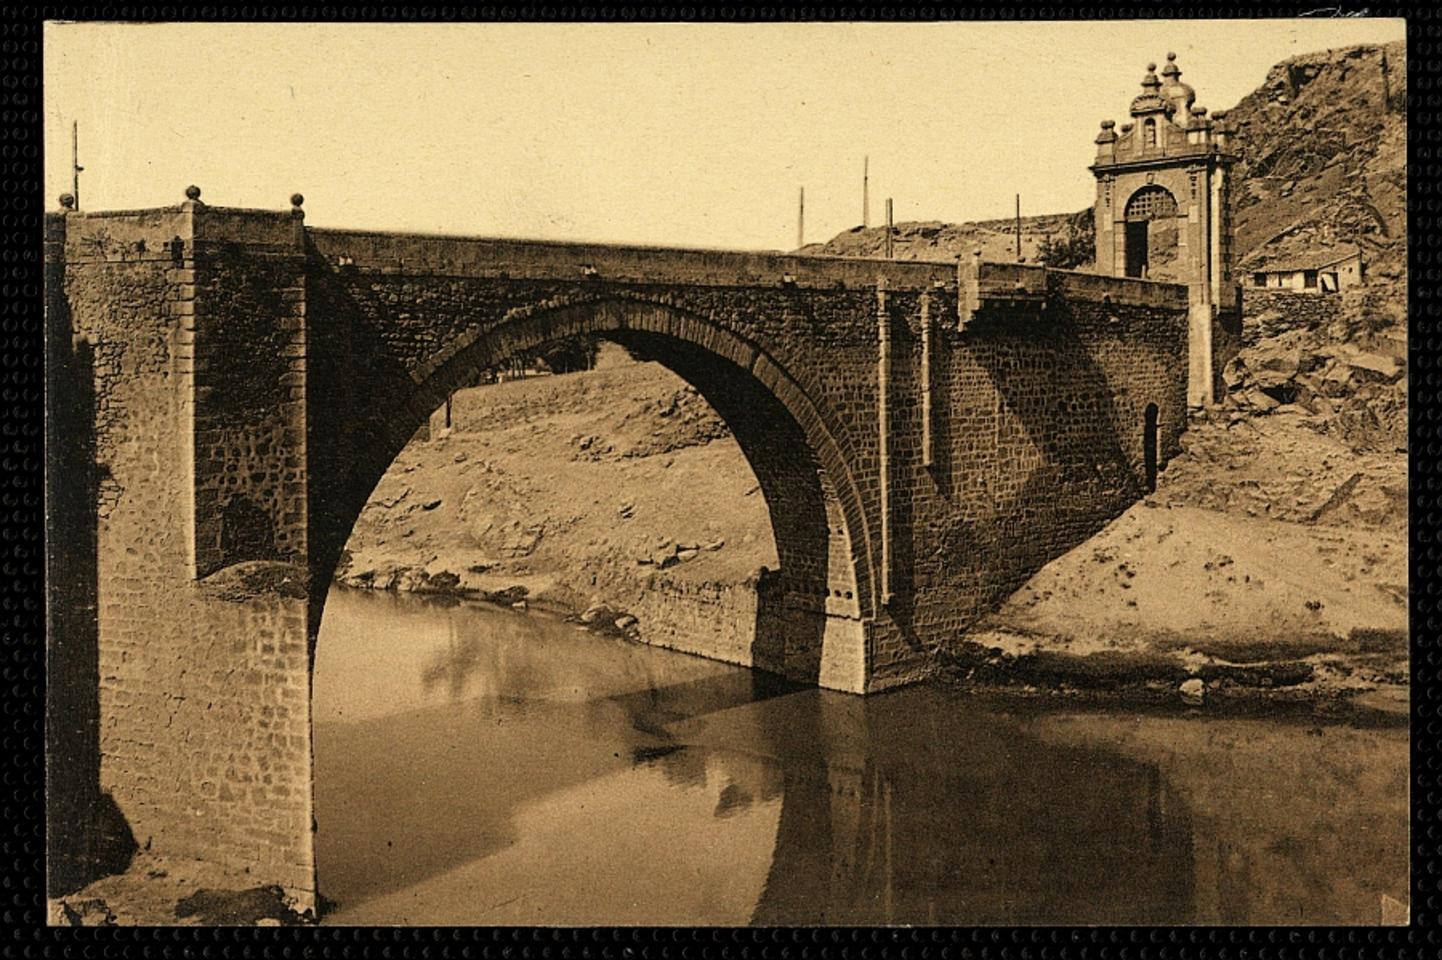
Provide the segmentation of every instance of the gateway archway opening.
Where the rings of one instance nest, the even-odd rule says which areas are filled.
[[[1150,279],[1177,279],[1178,211],[1176,200],[1168,190],[1156,185],[1148,185],[1135,192],[1127,202],[1125,210],[1125,276]]]

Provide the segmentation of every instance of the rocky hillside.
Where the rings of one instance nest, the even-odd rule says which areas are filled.
[[[1015,220],[990,220],[952,224],[935,221],[904,222],[894,225],[892,258],[911,260],[948,260],[980,248],[984,259],[1005,261],[1014,260],[1016,253]],[[1084,231],[1089,238],[1092,231],[1089,209],[1077,213],[1028,216],[1022,218],[1022,257],[1035,261],[1044,244],[1066,237],[1069,232]],[[814,243],[801,248],[801,252],[815,255],[885,257],[885,226],[866,228],[857,226],[823,243]]]
[[[1274,66],[1261,86],[1231,110],[1240,155],[1234,211],[1240,265],[1244,268],[1344,244],[1361,245],[1369,277],[1398,280],[1406,270],[1406,82],[1404,45],[1400,42],[1383,46],[1367,45],[1303,55]]]
[[[1366,45],[1297,56],[1273,67],[1263,84],[1230,110],[1240,154],[1233,196],[1238,262],[1244,268],[1350,242],[1361,246],[1369,275],[1383,280],[1403,277],[1406,255],[1405,180],[1406,169],[1405,50],[1401,42],[1384,46]],[[981,247],[985,259],[1011,260],[1015,255],[1014,223],[1010,219],[950,224],[934,221],[896,224],[893,255],[900,259],[952,259]],[[1070,231],[1089,231],[1088,211],[1022,217],[1022,257],[1034,261],[1045,243],[1062,241]],[[885,227],[855,228],[822,243],[805,246],[803,252],[826,255],[884,256]],[[1085,268],[1084,260],[1068,264]]]

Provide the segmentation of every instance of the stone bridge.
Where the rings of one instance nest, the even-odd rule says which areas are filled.
[[[669,367],[699,390],[734,432],[768,503],[780,564],[760,582],[752,648],[723,656],[811,684],[863,694],[922,678],[975,621],[1050,559],[1080,543],[1141,496],[1178,445],[1188,404],[1188,287],[979,261],[911,262],[307,229],[299,202],[281,212],[208,207],[193,188],[186,203],[157,210],[51,214],[47,222],[52,624],[52,785],[99,784],[56,815],[115,819],[151,850],[237,869],[313,901],[309,691],[313,646],[330,580],[355,519],[388,465],[449,392],[516,353],[574,334],[601,334]]]

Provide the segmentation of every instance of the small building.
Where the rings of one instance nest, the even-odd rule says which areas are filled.
[[[1335,293],[1346,287],[1362,285],[1364,281],[1364,270],[1360,248],[1348,247],[1322,251],[1314,255],[1269,263],[1253,268],[1247,285],[1251,288],[1303,293]]]

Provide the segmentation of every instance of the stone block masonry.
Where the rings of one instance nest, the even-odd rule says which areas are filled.
[[[313,646],[332,573],[357,516],[389,464],[449,393],[516,353],[574,334],[601,334],[667,366],[698,389],[726,423],[749,460],[769,509],[781,568],[760,578],[753,600],[698,598],[729,613],[717,636],[671,634],[668,644],[858,694],[922,678],[971,623],[1048,561],[1090,536],[1144,492],[1147,463],[1176,453],[1187,410],[1189,303],[1185,286],[980,263],[930,263],[307,230],[301,214],[209,208],[195,197],[175,209],[63,215],[64,243],[48,247],[69,328],[51,333],[92,343],[99,658],[100,776],[140,841],[169,856],[194,856],[286,887],[305,907],[314,901],[310,803],[309,688]],[[1148,410],[1155,412],[1158,451],[1144,450]],[[671,609],[665,619],[685,632],[686,615]]]
[[[240,250],[204,246],[195,224],[208,214],[200,205],[99,217],[67,216],[61,284],[70,329],[54,335],[83,339],[93,356],[93,439],[97,501],[93,522],[98,670],[92,681],[99,714],[98,790],[111,794],[139,845],[179,857],[192,857],[283,885],[303,909],[314,904],[314,869],[310,830],[309,669],[305,591],[246,591],[242,582],[225,590],[198,578],[225,562],[197,542],[197,530],[216,529],[215,546],[224,539],[217,520],[232,501],[210,499],[218,462],[209,445],[219,435],[242,438],[285,409],[275,394],[242,403],[243,386],[221,374],[246,373],[250,347],[209,353],[232,321],[210,296],[227,287],[220,276]],[[295,582],[304,581],[305,540],[283,541],[278,536],[246,560],[292,558]],[[258,487],[261,470],[252,460],[241,488],[266,510],[284,515],[284,489]],[[304,456],[303,434],[294,432],[271,452],[273,460]],[[258,257],[246,279],[267,290],[277,278]],[[233,418],[217,417],[217,399],[232,408]],[[79,517],[54,517],[54,526],[82,522]],[[292,500],[304,504],[304,475]]]
[[[1299,292],[1287,292],[1246,289],[1243,295],[1244,341],[1248,346],[1260,339],[1277,335],[1291,329],[1324,329],[1342,318],[1346,311],[1346,302],[1342,296]]]

